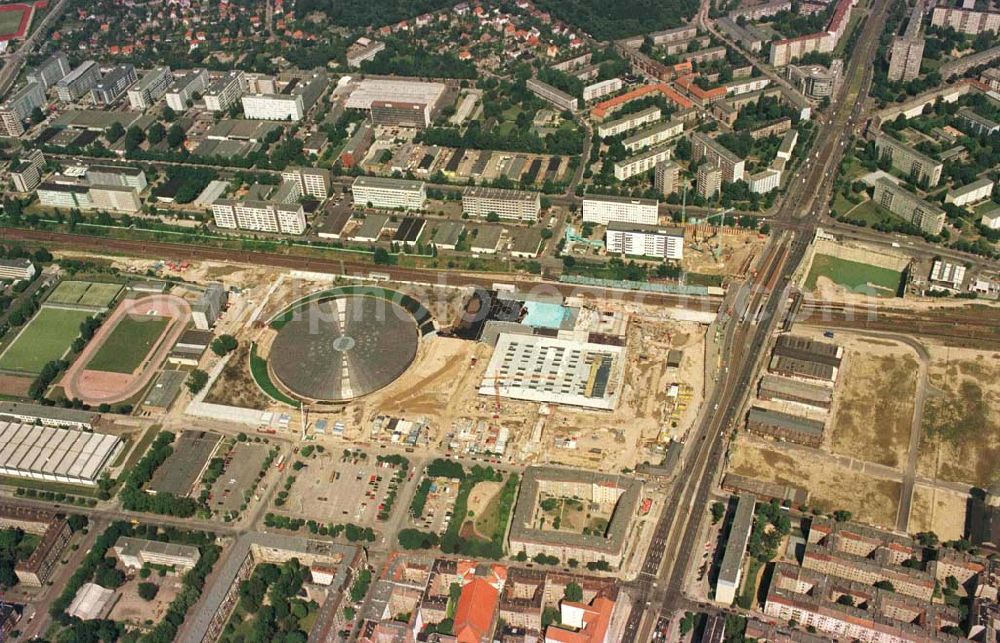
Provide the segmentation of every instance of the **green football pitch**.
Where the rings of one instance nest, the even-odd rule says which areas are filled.
[[[814,290],[819,277],[826,277],[835,283],[856,292],[885,297],[895,297],[899,288],[902,276],[900,272],[889,269],[821,254],[816,254],[805,284],[806,290]]]
[[[150,351],[156,344],[172,319],[166,317],[145,315],[126,315],[120,319],[86,366],[88,370],[122,373],[131,373],[140,366]]]
[[[61,358],[80,333],[79,326],[91,313],[86,311],[72,310],[43,306],[7,349],[0,356],[0,370],[6,370],[34,374],[39,373],[47,362]]]

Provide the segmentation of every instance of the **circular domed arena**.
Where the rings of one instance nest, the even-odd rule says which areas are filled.
[[[415,359],[420,333],[417,320],[411,312],[388,298],[364,294],[345,294],[316,298],[299,304],[282,313],[277,333],[270,348],[268,360],[271,375],[278,385],[299,399],[323,402],[348,401],[384,388],[401,376]]]

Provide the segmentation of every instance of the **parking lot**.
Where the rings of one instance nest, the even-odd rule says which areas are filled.
[[[451,520],[454,504],[457,497],[460,484],[457,480],[442,477],[431,479],[431,485],[423,511],[419,519],[410,515],[410,526],[423,532],[431,532],[441,535],[446,531]]]
[[[284,505],[275,509],[290,516],[311,519],[319,522],[336,524],[351,523],[362,526],[370,526],[374,524],[395,472],[394,467],[377,464],[374,457],[345,459],[342,454],[326,452],[306,461],[307,466],[299,471],[285,470],[296,479]]]
[[[253,488],[262,463],[268,452],[268,446],[261,443],[237,442],[225,458],[225,469],[213,486],[209,505],[213,510],[224,513],[232,511],[239,511],[245,501],[244,494]]]

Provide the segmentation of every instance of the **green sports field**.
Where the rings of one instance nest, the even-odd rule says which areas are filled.
[[[172,320],[165,317],[141,315],[127,315],[119,320],[96,353],[86,365],[85,369],[121,373],[131,373],[140,366],[150,351],[157,343],[164,330]]]
[[[0,12],[0,36],[10,36],[17,33],[25,10],[21,8]]]
[[[86,311],[62,309],[46,306],[42,308],[17,337],[15,341],[0,355],[0,369],[31,374],[38,374],[47,362],[61,358],[79,334],[79,325],[91,314]]]
[[[819,277],[827,277],[836,284],[856,292],[885,297],[894,297],[899,289],[902,276],[900,272],[867,264],[846,260],[823,254],[816,254],[804,288],[809,291],[814,290]]]
[[[121,288],[120,284],[80,281],[62,281],[48,298],[47,302],[68,305],[79,305],[102,308],[107,308],[117,295]]]

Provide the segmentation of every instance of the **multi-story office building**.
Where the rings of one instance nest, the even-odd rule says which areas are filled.
[[[602,225],[607,225],[611,222],[616,222],[634,224],[657,225],[659,220],[658,207],[658,200],[599,195],[586,195],[583,199],[582,215],[584,222],[596,223]]]
[[[137,73],[134,66],[130,64],[124,64],[116,67],[102,77],[103,78],[90,89],[93,102],[97,105],[110,105],[116,102],[137,79]]]
[[[754,522],[754,513],[756,501],[752,494],[742,494],[739,499],[728,537],[716,584],[715,601],[727,605],[732,604],[741,585],[743,559]]]
[[[135,189],[130,187],[116,186],[89,185],[79,182],[58,182],[50,181],[41,184],[36,191],[42,206],[64,209],[95,210],[106,210],[129,213],[141,210],[141,202]]]
[[[212,204],[212,210],[216,226],[222,228],[299,235],[306,231],[306,220],[303,205],[296,203],[283,203],[279,201],[261,201],[249,200],[241,201],[226,199],[219,199]]]
[[[28,82],[36,82],[46,89],[54,85],[60,80],[70,73],[70,66],[66,55],[62,52],[56,52],[33,70],[27,74],[27,78]]]
[[[471,216],[486,218],[491,213],[495,213],[500,219],[533,222],[537,221],[540,210],[540,193],[512,190],[470,186],[463,189],[463,211]]]
[[[621,78],[613,78],[587,85],[583,89],[583,99],[585,102],[597,99],[607,95],[612,94],[622,89],[623,85]]]
[[[42,152],[36,149],[17,159],[12,164],[10,170],[12,182],[16,191],[25,193],[33,191],[41,182],[42,173],[45,166],[45,161]]]
[[[129,102],[134,109],[141,110],[148,109],[166,93],[173,79],[173,75],[169,67],[158,67],[148,71],[136,85],[128,90]]]
[[[632,152],[648,147],[660,144],[682,134],[684,130],[684,122],[681,120],[670,120],[639,131],[623,140],[623,145],[627,151]]]
[[[87,60],[56,83],[57,91],[59,99],[65,102],[72,102],[89,92],[101,79],[100,68],[94,60]]]
[[[764,194],[780,187],[781,172],[774,169],[767,168],[759,172],[748,176],[747,181],[749,189],[752,193]]]
[[[323,168],[289,167],[281,173],[283,181],[295,183],[298,187],[300,194],[318,198],[324,200],[329,197],[331,184],[330,172]]]
[[[939,27],[950,27],[961,33],[975,35],[987,31],[991,31],[995,33],[1000,33],[1000,12],[992,11],[984,11],[944,6],[935,6],[932,12],[931,25]]]
[[[226,111],[238,102],[244,93],[246,86],[246,79],[243,70],[233,70],[209,83],[203,95],[206,110],[213,112]]]
[[[6,136],[18,137],[25,132],[24,122],[35,108],[45,104],[45,91],[42,85],[36,82],[30,82],[16,92],[0,106],[0,133]]]
[[[692,158],[696,163],[704,159],[713,166],[721,170],[723,182],[734,182],[743,179],[745,161],[710,137],[700,132],[696,132],[691,136],[692,152]]]
[[[188,109],[188,101],[193,101],[195,94],[202,95],[209,86],[209,72],[205,69],[195,69],[185,73],[175,75],[171,84],[167,90],[165,96],[166,103],[169,107],[177,112],[182,112]]]
[[[291,121],[299,121],[305,116],[328,86],[329,78],[325,70],[317,70],[305,77],[296,77],[287,82],[277,93],[265,93],[242,96],[242,101],[245,118],[252,119]]]
[[[623,181],[651,170],[658,164],[671,159],[673,148],[668,144],[658,146],[648,149],[614,164],[614,174],[618,180]]]
[[[906,219],[922,230],[934,235],[940,234],[945,221],[945,212],[939,208],[925,201],[889,179],[884,177],[876,179],[873,201],[893,213]]]
[[[789,80],[798,87],[801,92],[809,98],[820,99],[831,97],[838,81],[842,64],[837,61],[829,68],[817,64],[805,65],[788,65],[787,72]]]
[[[910,81],[919,75],[924,46],[924,39],[922,35],[922,26],[924,6],[923,1],[918,1],[911,10],[907,27],[903,35],[894,37],[889,53],[889,67],[887,75],[889,81]]]
[[[620,223],[612,221],[607,225],[606,236],[606,247],[608,253],[661,258],[673,260],[682,260],[683,254],[684,232],[682,228],[669,228],[650,225]]]
[[[91,185],[128,187],[132,188],[137,192],[142,192],[148,185],[146,177],[142,169],[137,167],[110,165],[92,165],[87,167],[86,174],[86,180]]]
[[[426,188],[424,182],[401,179],[395,179],[379,177],[360,176],[355,179],[352,185],[353,204],[357,207],[371,207],[387,209],[421,210],[424,206],[426,199]]]
[[[661,119],[662,115],[661,109],[657,106],[653,106],[615,120],[602,123],[598,125],[597,129],[598,135],[602,138],[607,138],[620,135],[646,124],[653,123]]]
[[[429,103],[381,100],[376,100],[371,102],[371,118],[373,124],[380,125],[423,129],[430,125],[432,119],[431,110],[433,106]]]
[[[679,186],[680,168],[678,164],[672,161],[664,161],[656,165],[654,175],[654,187],[660,195],[666,196],[677,191]]]
[[[535,78],[530,78],[526,84],[528,89],[544,100],[554,105],[561,110],[567,110],[573,112],[577,111],[578,107],[578,99],[550,85]]]
[[[696,176],[696,191],[698,195],[706,199],[710,199],[720,192],[723,180],[722,170],[706,162],[698,166]]]
[[[915,182],[926,181],[928,187],[934,187],[939,183],[943,169],[943,163],[935,160],[887,134],[881,132],[876,139],[876,152],[882,158],[888,157],[893,167],[908,175]]]
[[[401,79],[367,79],[360,82],[345,102],[345,108],[371,112],[374,120],[376,114],[372,113],[375,105],[379,105],[377,117],[387,124],[392,125],[392,118],[404,118],[404,114],[399,113],[395,107],[389,108],[386,103],[394,105],[416,105],[420,108],[411,108],[413,113],[405,113],[405,121],[421,121],[426,125],[432,121],[438,105],[445,93],[446,87],[444,83]]]
[[[174,568],[179,572],[187,571],[195,566],[200,558],[200,553],[197,547],[128,537],[123,536],[118,539],[111,549],[126,568],[137,570],[148,564]]]

